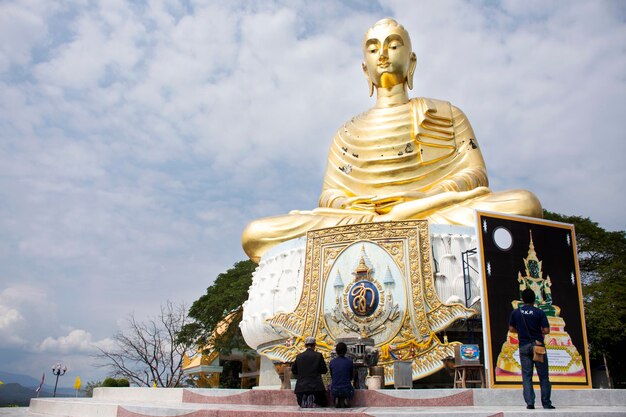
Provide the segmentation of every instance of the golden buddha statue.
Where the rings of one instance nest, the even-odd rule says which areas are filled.
[[[412,89],[417,57],[412,51],[410,38],[404,27],[391,18],[381,20],[368,30],[363,41],[364,60],[363,69],[369,85],[370,97],[376,89],[377,97],[376,106],[345,123],[336,134],[330,152],[318,208],[308,211],[293,211],[288,214],[260,219],[252,222],[245,228],[242,239],[244,251],[256,263],[268,249],[282,242],[304,235],[308,230],[349,224],[414,219],[426,219],[435,223],[459,225],[474,225],[476,209],[535,217],[542,217],[542,207],[534,194],[524,190],[493,192],[489,189],[485,164],[470,123],[462,111],[448,102],[425,98],[408,98],[407,88]]]

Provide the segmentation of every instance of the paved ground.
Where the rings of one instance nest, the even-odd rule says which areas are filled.
[[[486,389],[466,390],[405,390],[385,392],[360,392],[362,405],[349,409],[320,408],[316,409],[301,409],[294,404],[293,393],[276,390],[209,390],[165,388],[98,388],[93,399],[59,398],[36,399],[32,401],[33,407],[38,413],[30,412],[30,408],[0,408],[0,417],[24,417],[79,416],[108,417],[123,416],[131,417],[150,416],[182,416],[267,417],[434,417],[626,417],[626,390],[554,390],[552,398],[557,410],[526,410],[519,390],[490,390]],[[204,401],[192,401],[191,394],[200,395]]]
[[[433,408],[427,407],[414,408],[410,407],[357,407],[347,410],[338,410],[331,408],[309,409],[303,410],[296,407],[274,406],[256,406],[259,416],[272,415],[272,412],[280,411],[280,416],[285,416],[289,408],[294,410],[287,415],[294,416],[325,414],[339,415],[354,412],[364,412],[368,415],[387,417],[417,416],[421,417],[432,416],[434,412],[441,416],[463,416],[504,417],[508,416],[515,417],[542,417],[546,416],[557,417],[583,417],[596,416],[619,417],[626,416],[626,407],[606,407],[562,406],[554,410],[544,410],[540,408],[535,410],[527,410],[522,406],[476,407],[462,407],[462,411],[454,407],[444,410],[440,407]],[[0,408],[0,417],[51,417],[38,413],[31,413],[27,407],[17,408]],[[243,407],[230,405],[223,408],[237,409]]]
[[[51,417],[43,414],[30,412],[28,407],[11,407],[1,408],[0,406],[0,417]]]
[[[0,416],[6,417],[21,416],[37,416],[34,414],[29,412],[29,411],[28,407],[8,407],[4,408],[0,408]]]

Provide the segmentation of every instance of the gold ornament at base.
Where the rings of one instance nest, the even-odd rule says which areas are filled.
[[[304,348],[304,339],[310,335],[317,339],[317,349],[328,361],[337,339],[357,338],[373,340],[373,348],[380,352],[378,364],[384,368],[384,385],[394,384],[393,363],[398,360],[412,361],[412,380],[423,378],[442,369],[444,358],[454,355],[454,346],[460,342],[441,342],[436,335],[458,320],[475,316],[477,312],[460,304],[443,304],[437,295],[430,258],[431,252],[428,222],[423,220],[342,226],[310,231],[307,235],[306,261],[302,296],[295,312],[279,313],[267,319],[268,324],[290,337],[262,345],[257,350],[274,362],[291,362]]]

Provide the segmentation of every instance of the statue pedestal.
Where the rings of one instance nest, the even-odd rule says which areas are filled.
[[[298,238],[275,247],[264,256],[254,274],[240,326],[246,342],[264,357],[274,362],[292,362],[297,354],[304,350],[304,337],[313,336],[318,340],[317,349],[328,359],[337,339],[367,337],[374,339],[374,347],[380,351],[379,363],[384,369],[384,385],[394,384],[393,362],[398,359],[412,361],[412,380],[423,378],[443,368],[443,359],[454,354],[455,342],[442,342],[436,334],[458,320],[476,315],[479,310],[466,308],[463,304],[466,297],[463,281],[461,253],[476,246],[474,228],[435,225],[431,235],[427,221],[412,221],[363,224],[336,227],[310,231],[305,238]],[[473,290],[469,298],[474,305],[479,304],[480,276],[473,276],[470,285]]]
[[[259,379],[259,384],[258,388],[267,389],[280,389],[282,384],[274,365],[273,361],[268,358],[264,356],[260,356]],[[258,389],[255,386],[254,389]]]

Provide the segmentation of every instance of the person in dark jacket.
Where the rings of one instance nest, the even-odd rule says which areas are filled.
[[[308,337],[305,341],[306,350],[296,356],[294,363],[292,365],[292,374],[296,376],[297,380],[294,392],[296,393],[298,404],[304,408],[312,408],[318,406],[323,407],[327,406],[327,400],[325,388],[321,376],[322,374],[326,374],[328,370],[323,357],[321,353],[315,351],[316,341],[314,337]]]
[[[549,378],[548,358],[546,354],[543,362],[533,362],[533,345],[544,346],[544,335],[550,332],[549,322],[544,312],[534,306],[535,294],[531,289],[527,288],[522,291],[522,300],[524,304],[512,312],[509,321],[509,331],[518,334],[519,348],[519,354],[522,372],[523,396],[528,409],[534,409],[535,395],[532,379],[533,375],[533,364],[537,371],[541,393],[541,401],[544,409],[554,409],[551,400],[551,386]]]
[[[353,362],[351,358],[346,357],[347,347],[345,343],[339,342],[335,349],[338,356],[331,360],[329,365],[331,374],[331,391],[337,408],[346,408],[350,407],[350,401],[354,395],[354,389],[352,385],[352,381],[354,374]]]

